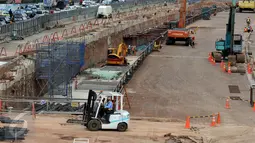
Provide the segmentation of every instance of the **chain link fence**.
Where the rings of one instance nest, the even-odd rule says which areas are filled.
[[[77,20],[85,20],[95,18],[97,11],[98,7],[92,7],[88,8],[80,8],[73,10],[67,11],[63,11],[52,14],[48,14],[28,20],[24,21],[22,21],[11,24],[0,26],[0,40],[4,40],[6,37],[10,36],[13,32],[17,32],[18,35],[24,37],[32,35],[37,33],[45,29],[47,25],[51,25],[50,24],[55,22],[56,23],[77,22]],[[138,2],[136,1],[132,1],[121,3],[116,3],[112,4],[113,11],[116,12],[124,12],[141,7],[148,5],[157,4],[162,4],[166,1],[167,2],[172,2],[175,0],[156,0],[158,1],[150,0],[143,0]]]

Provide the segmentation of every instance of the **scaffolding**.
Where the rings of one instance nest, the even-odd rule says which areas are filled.
[[[61,41],[57,41],[59,42],[50,43],[44,44],[46,43],[42,43],[36,46],[36,65],[35,63],[36,70],[36,79],[41,80],[46,80],[46,83],[42,89],[42,91],[47,89],[47,91],[49,98],[54,98],[54,95],[59,95],[66,96],[66,98],[72,98],[72,84],[70,83],[75,76],[80,72],[80,68],[85,65],[84,64],[85,44],[85,42],[79,42]]]

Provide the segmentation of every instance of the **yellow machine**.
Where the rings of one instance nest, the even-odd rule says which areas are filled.
[[[161,43],[161,41],[155,41],[154,44],[153,49],[151,50],[156,51],[160,51],[158,50],[162,48]]]
[[[128,63],[127,64],[127,59],[125,58],[127,54],[127,49],[128,51],[127,45],[125,43],[121,43],[121,45],[120,43],[117,49],[115,48],[109,48],[108,51],[107,64],[110,65],[127,65]]]
[[[254,11],[255,9],[255,2],[252,0],[242,0],[238,2],[239,12],[242,12],[243,10]]]

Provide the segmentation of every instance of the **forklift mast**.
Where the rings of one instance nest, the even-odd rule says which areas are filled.
[[[226,45],[226,49],[229,49],[230,51],[229,55],[230,54],[233,54],[234,37],[235,19],[236,5],[236,1],[234,0],[232,0],[232,6],[230,7],[230,11],[229,15],[228,24],[226,24],[226,35],[225,40],[226,44],[224,45]]]
[[[97,95],[94,91],[90,90],[89,91],[87,103],[84,104],[83,115],[83,122],[86,124],[84,124],[85,126],[88,122],[89,121],[90,121],[93,115],[93,111],[95,102],[97,98]]]

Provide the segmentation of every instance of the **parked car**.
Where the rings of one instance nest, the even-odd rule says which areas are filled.
[[[5,20],[0,19],[0,26],[8,24],[5,22]]]
[[[7,16],[0,15],[0,20],[1,22],[4,21],[4,23],[10,23],[10,18],[11,17]]]
[[[30,8],[26,8],[25,11],[26,9],[26,14],[31,18],[32,18],[37,14]]]
[[[100,5],[94,1],[86,0],[85,0],[82,2],[82,6],[87,7],[95,7]]]
[[[1,10],[0,15],[7,16],[9,16],[9,11],[3,10]]]
[[[27,17],[26,13],[15,13],[14,15],[14,19],[15,23],[17,21],[23,21],[28,19],[28,15]]]

